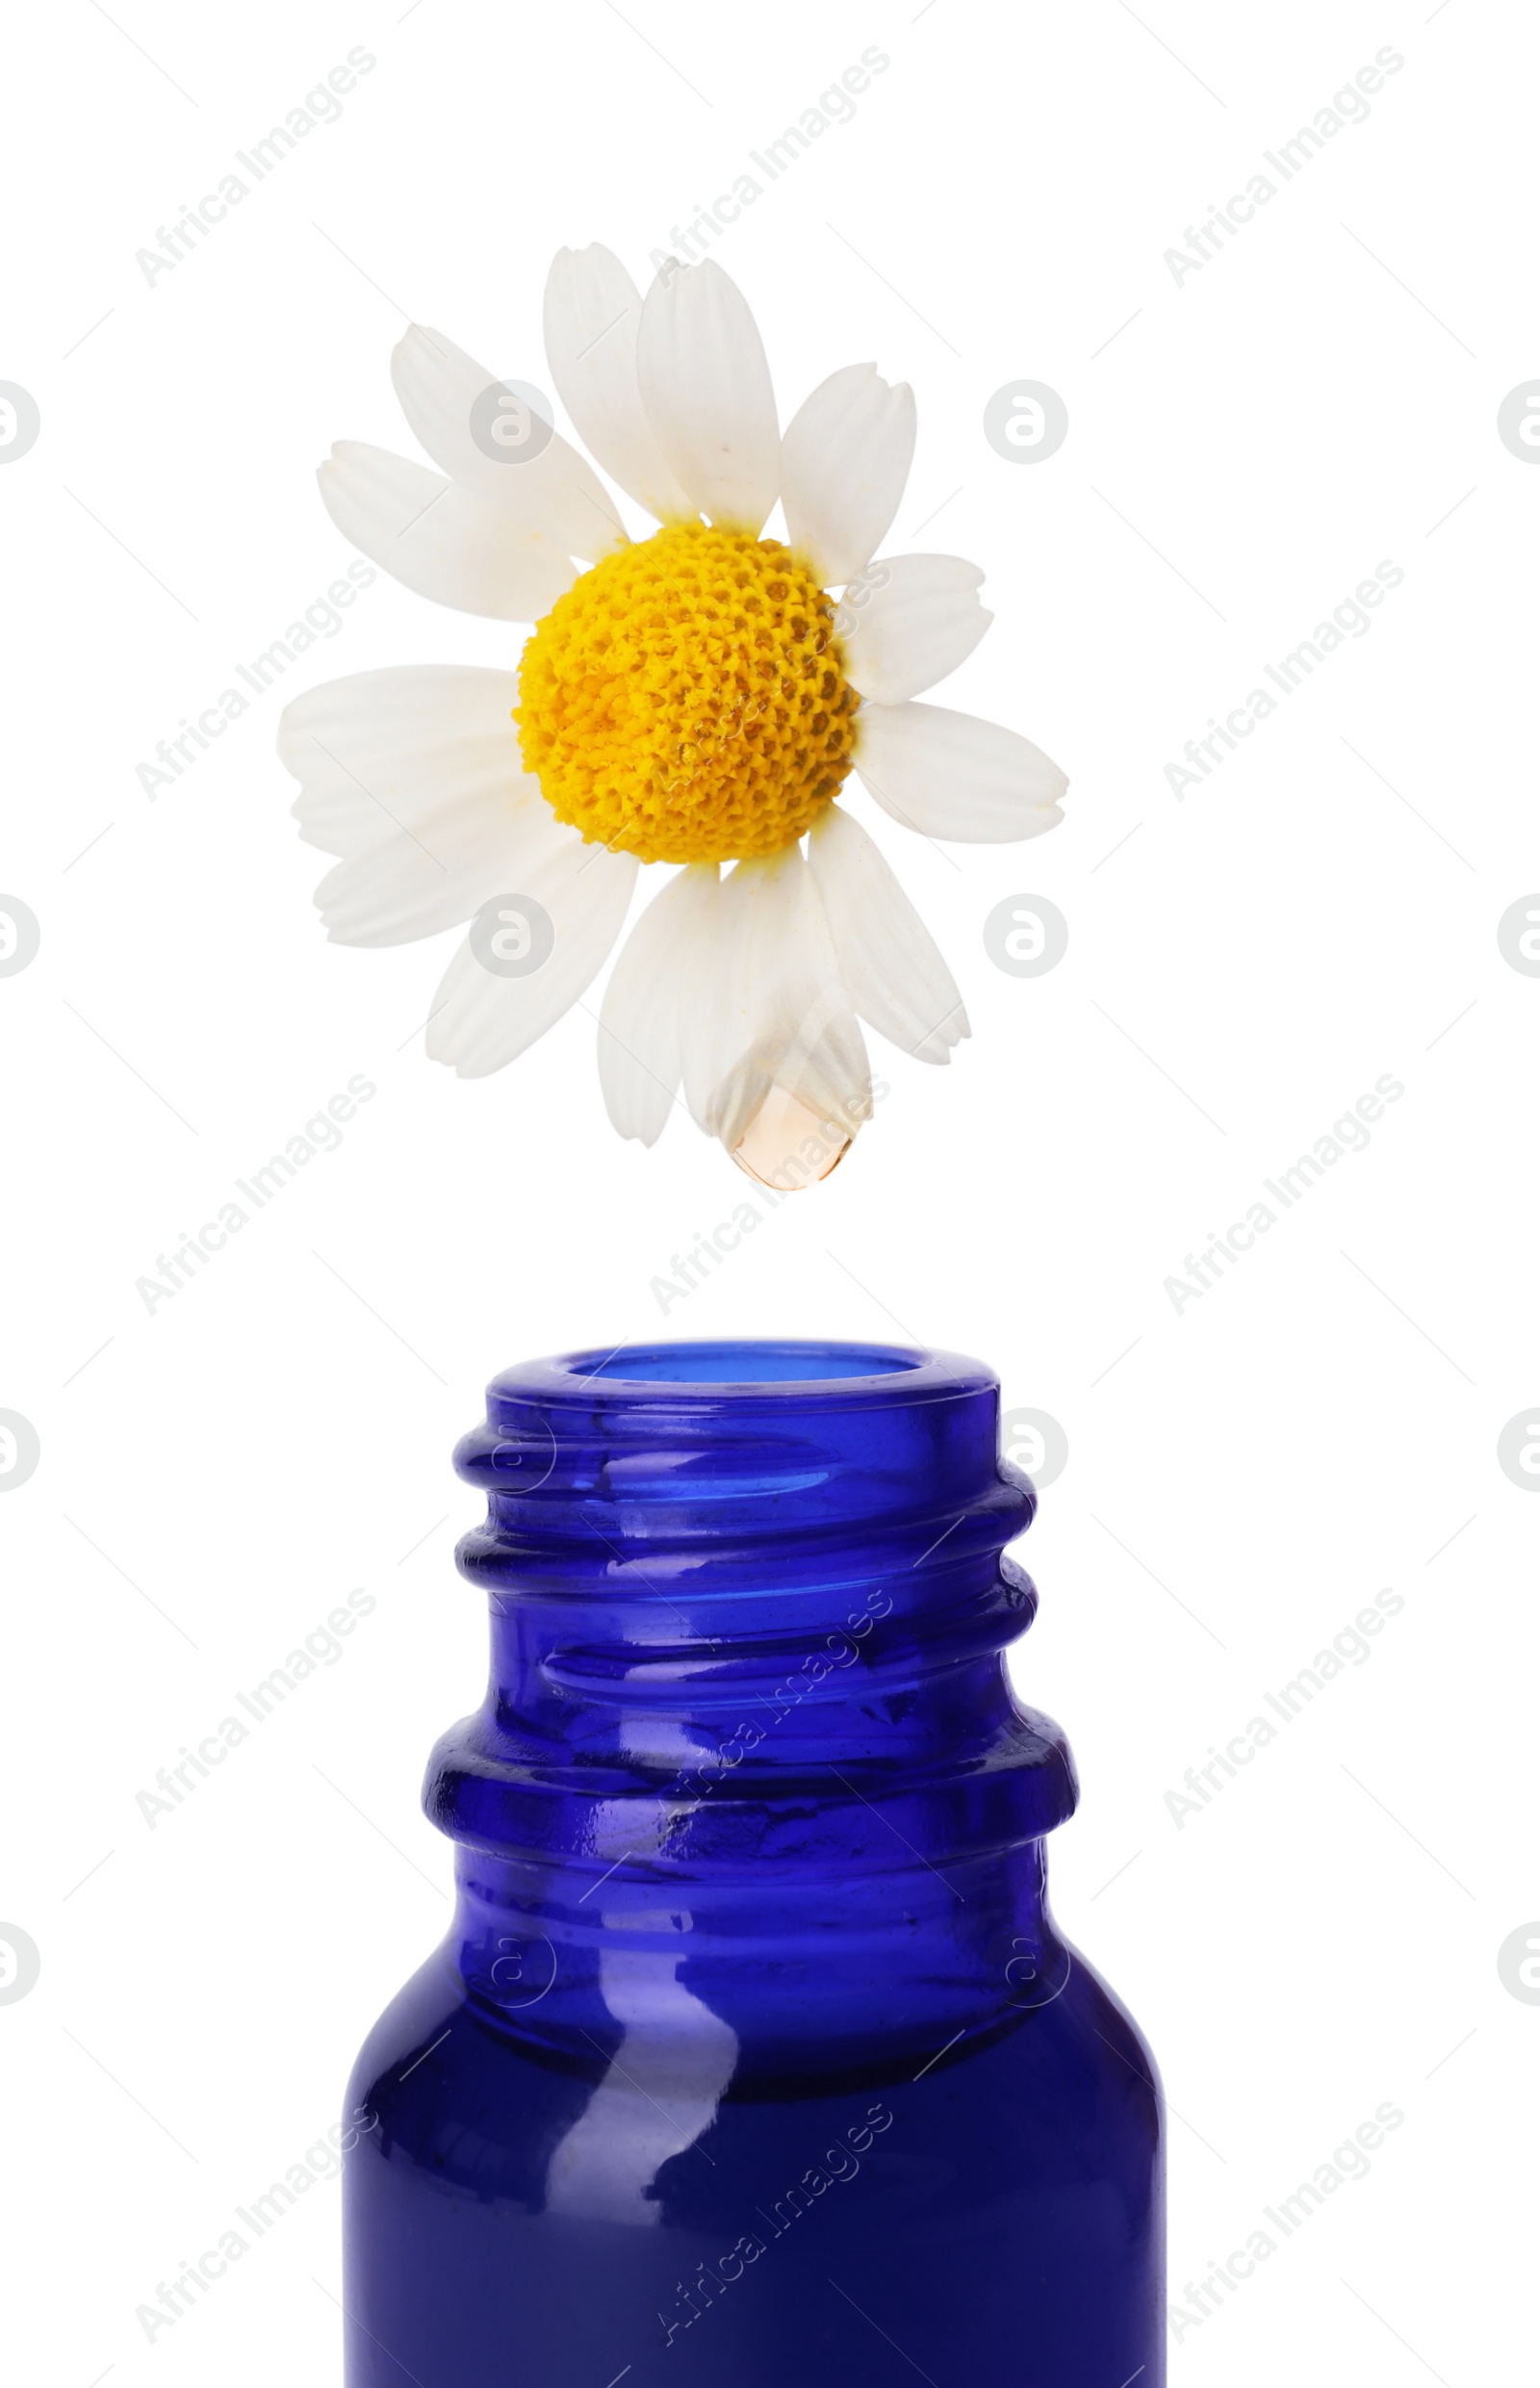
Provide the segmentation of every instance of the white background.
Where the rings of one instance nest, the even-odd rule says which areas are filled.
[[[758,9],[329,0],[269,10],[64,0],[13,19],[4,137],[9,292],[0,370],[38,399],[42,436],[0,475],[8,666],[3,886],[39,916],[38,960],[1,984],[10,1217],[1,1402],[37,1425],[41,1464],[0,1506],[7,1567],[3,1915],[41,1948],[37,1989],[0,2013],[8,2104],[9,2361],[47,2388],[337,2377],[338,2193],[322,2184],[152,2347],[134,2311],[323,2133],[364,2028],[444,1929],[450,1856],[415,1806],[431,1738],[479,1698],[485,1624],[449,1553],[476,1505],[447,1464],[493,1370],[524,1355],[656,1333],[909,1337],[975,1351],[1067,1431],[1071,1454],[1023,1552],[1044,1595],[1016,1680],[1071,1733],[1085,1797],[1050,1853],[1058,1913],[1147,2030],[1170,2092],[1173,2296],[1236,2247],[1384,2100],[1406,2118],[1373,2160],[1171,2351],[1185,2383],[1506,2378],[1533,2335],[1526,2273],[1538,2012],[1503,1990],[1496,1952],[1540,1907],[1533,1844],[1534,1502],[1498,1468],[1498,1432],[1537,1393],[1533,1245],[1536,981],[1502,959],[1498,917],[1539,884],[1532,700],[1539,475],[1499,444],[1498,404],[1540,362],[1532,241],[1537,22],[1519,6],[1119,4]],[[602,238],[635,270],[872,44],[890,66],[718,244],[764,328],[783,417],[835,366],[866,356],[917,390],[920,446],[892,541],[977,558],[996,626],[940,699],[1024,729],[1071,774],[1065,825],[1029,847],[932,850],[856,801],[954,962],[975,1032],[944,1072],[879,1052],[892,1093],[834,1180],[783,1207],[664,1321],[650,1283],[746,1190],[681,1116],[651,1154],[607,1128],[583,1011],[501,1076],[465,1085],[423,1058],[419,1029],[452,941],[370,954],[327,946],[309,905],[323,860],[295,838],[270,693],[152,803],[135,771],[346,566],[311,475],[337,436],[410,449],[386,370],[408,315],[544,386],[539,300],[553,249]],[[378,1601],[344,1652],[153,1832],[135,1798],[358,1584]],[[380,578],[283,687],[399,661],[512,662],[520,631],[436,609]],[[191,1285],[148,1315],[135,1283],[359,1071],[378,1096]],[[177,268],[148,284],[134,255],[358,44],[377,62],[347,100]],[[1405,580],[1250,739],[1178,802],[1165,769],[1385,558]],[[1405,1608],[1295,1724],[1180,1830],[1165,1799],[1385,1585]],[[1217,1286],[1177,1311],[1164,1284],[1386,1072],[1405,1095]],[[1219,255],[1177,283],[1163,255],[1387,44],[1404,65]],[[984,953],[985,915],[1018,893],[1049,896],[1070,922],[1068,957],[1046,978],[1007,977]],[[1014,375],[1061,392],[1071,429],[1051,460],[1008,464],[982,438],[984,404]]]

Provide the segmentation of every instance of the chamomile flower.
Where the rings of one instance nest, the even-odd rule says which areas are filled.
[[[954,978],[877,846],[840,798],[854,775],[884,813],[929,840],[1019,840],[1057,823],[1065,775],[1016,732],[913,700],[963,661],[988,627],[976,568],[949,555],[876,555],[901,500],[916,436],[912,393],[860,363],[832,373],[781,431],[764,350],[746,300],[715,262],[663,269],[643,299],[619,260],[601,246],[557,255],[546,288],[545,340],[552,381],[595,460],[660,527],[632,541],[600,475],[529,403],[439,334],[414,326],[392,357],[396,393],[435,471],[368,446],[340,444],[318,476],[333,522],[366,555],[421,595],[464,611],[532,625],[514,671],[436,666],[371,672],[321,685],[285,709],[278,748],[301,790],[294,809],[303,838],[339,859],[316,895],[330,938],[371,947],[472,924],[440,984],[425,1033],[429,1056],[477,1077],[512,1062],[578,1002],[618,943],[644,866],[675,866],[622,945],[599,1012],[600,1084],[614,1127],[651,1145],[678,1101],[750,1171],[791,1184],[828,1173],[873,1107],[862,1021],[920,1061],[942,1063],[969,1029]],[[764,535],[779,500],[785,536]]]

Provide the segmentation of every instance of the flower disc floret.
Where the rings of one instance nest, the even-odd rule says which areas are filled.
[[[526,771],[535,772],[553,813],[587,839],[651,862],[711,862],[777,853],[801,836],[834,798],[851,766],[857,694],[845,678],[831,601],[783,544],[716,527],[674,526],[609,554],[578,578],[535,629],[524,651],[516,719]]]

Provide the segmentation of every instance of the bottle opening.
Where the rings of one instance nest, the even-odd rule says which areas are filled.
[[[616,1382],[747,1386],[775,1383],[851,1382],[904,1374],[925,1365],[929,1354],[860,1345],[724,1341],[630,1347],[593,1360],[576,1359],[570,1364],[574,1376]]]
[[[913,1527],[912,1563],[919,1565],[937,1542],[942,1566],[958,1561],[967,1543],[959,1519],[976,1513],[1001,1528],[996,1549],[1026,1528],[1034,1502],[1019,1481],[1001,1475],[998,1439],[999,1382],[988,1369],[960,1353],[819,1336],[673,1341],[661,1336],[524,1362],[501,1373],[488,1387],[486,1418],[456,1447],[457,1469],[489,1497],[489,1525],[469,1536],[461,1563],[478,1581],[517,1583],[538,1545],[581,1575],[590,1555],[605,1582],[618,1570],[628,1606],[651,1596],[666,1612],[683,1598],[674,1572],[654,1582],[644,1562],[652,1553],[689,1553],[692,1588],[751,1550],[761,1584],[768,1552],[806,1535],[843,1534],[868,1523],[902,1537]]]

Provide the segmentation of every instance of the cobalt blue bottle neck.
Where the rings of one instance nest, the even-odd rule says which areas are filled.
[[[487,1493],[487,1520],[462,1540],[458,1564],[490,1597],[493,1661],[487,1702],[435,1749],[424,1796],[429,1814],[457,1843],[461,1903],[452,1948],[472,1992],[521,2036],[561,2050],[613,2030],[615,1978],[650,1965],[729,2021],[745,2058],[776,2070],[814,2038],[826,2054],[921,2043],[944,2020],[974,2029],[1046,1996],[1058,1959],[1042,1898],[1041,1836],[1074,1807],[1073,1764],[1058,1728],[1014,1699],[1001,1653],[1031,1623],[1037,1593],[1003,1549],[1031,1523],[1037,1496],[998,1453],[998,1384],[988,1369],[955,1355],[873,1347],[776,1343],[679,1345],[576,1355],[509,1369],[489,1387],[487,1420],[457,1447],[458,1471]],[[897,1969],[904,1998],[873,1999]]]

